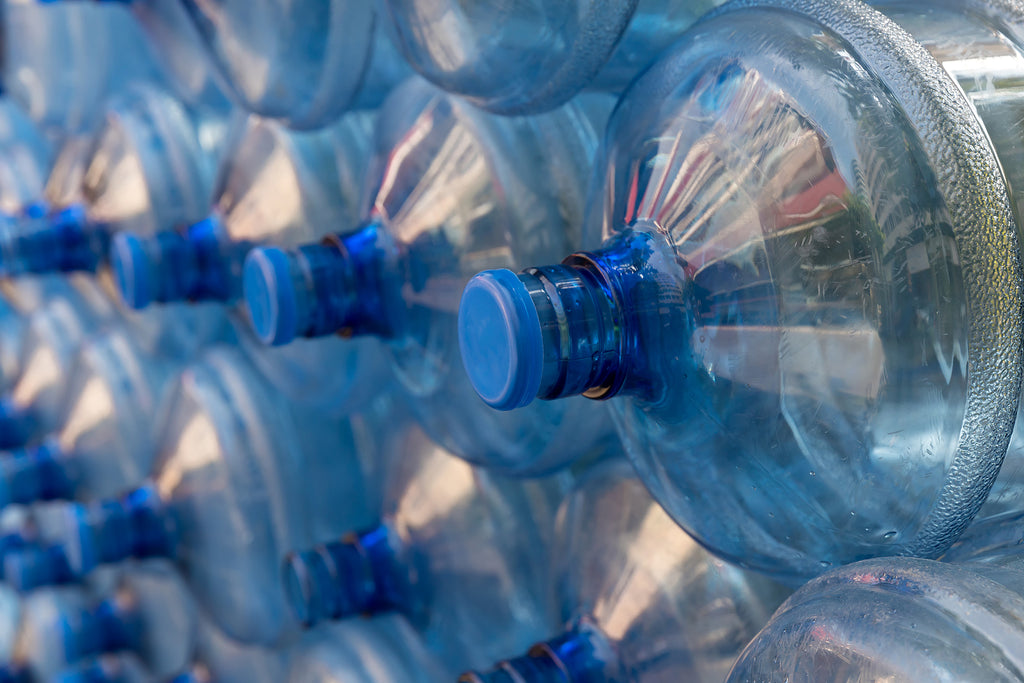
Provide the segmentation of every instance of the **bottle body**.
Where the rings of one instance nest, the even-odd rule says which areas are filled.
[[[313,128],[328,124],[351,107],[371,107],[379,104],[388,89],[404,77],[405,69],[383,32],[376,28],[374,7],[365,3],[352,4],[339,1],[286,3],[276,0],[262,0],[257,3],[218,2],[212,5],[188,0],[183,5],[235,100],[248,110],[266,117],[279,119],[294,128]]]
[[[619,91],[697,18],[717,3],[710,0],[621,0],[606,2],[579,0],[554,5],[541,2],[478,2],[470,6],[448,0],[388,0],[381,9],[390,22],[398,47],[416,71],[445,90],[465,97],[477,105],[500,114],[538,113],[562,105],[590,84],[609,91]]]
[[[1016,297],[1019,239],[999,161],[974,111],[927,52],[881,14],[856,3],[765,2],[722,10],[697,28],[632,86],[613,116],[598,165],[606,170],[592,206],[606,241],[600,250],[575,255],[560,266],[527,270],[503,290],[519,302],[538,293],[533,332],[509,337],[544,356],[528,368],[541,399],[576,393],[607,399],[631,457],[652,494],[699,542],[725,558],[794,582],[859,558],[896,554],[936,556],[948,547],[980,507],[997,472],[1016,410],[1016,361],[992,363],[1015,349],[997,340],[1016,337],[1020,317],[989,296],[989,284]],[[857,48],[850,63],[832,47],[844,40]],[[578,317],[564,332],[550,322],[561,313]],[[589,297],[591,316],[573,313],[572,301]],[[1000,215],[997,228],[984,220],[980,205]],[[861,30],[869,24],[880,39],[868,45]],[[770,56],[785,55],[800,67],[779,66]],[[1003,398],[977,403],[978,392]]]

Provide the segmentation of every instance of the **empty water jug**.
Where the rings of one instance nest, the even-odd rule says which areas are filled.
[[[404,617],[397,615],[384,615],[365,620],[325,624],[308,633],[295,649],[287,681],[293,683],[445,683],[452,681],[453,676],[444,671],[424,645],[420,637]]]
[[[997,561],[956,565],[915,558],[883,558],[859,562],[827,573],[798,590],[780,609],[744,652],[730,674],[728,681],[789,681],[793,683],[827,681],[856,683],[881,680],[905,683],[929,680],[952,680],[968,682],[1020,681],[1024,670],[1021,654],[1024,648],[1024,565],[1019,550],[1015,556],[1005,555]]]
[[[106,98],[137,80],[159,81],[158,70],[147,40],[130,15],[122,8],[110,3],[71,3],[55,5],[37,0],[3,0],[3,56],[0,78],[5,91],[25,108],[30,117],[57,139],[67,134],[82,133],[92,129],[101,118]]]
[[[722,681],[744,647],[762,627],[790,591],[772,581],[714,558],[675,524],[638,481],[625,461],[611,461],[588,472],[563,504],[559,517],[556,584],[565,630],[559,635],[532,648],[526,656],[506,661],[490,672],[465,675],[462,680],[471,683],[588,683],[689,681],[715,683]]]
[[[1006,450],[1020,390],[1020,256],[1014,208],[993,146],[972,105],[938,62],[895,23],[856,0],[753,2],[731,4],[694,28],[680,45],[636,81],[615,112],[601,156],[591,229],[591,247],[556,266],[482,273],[467,286],[461,305],[460,340],[464,362],[479,393],[493,406],[507,410],[534,400],[582,394],[609,402],[641,477],[659,502],[704,545],[729,560],[796,581],[860,558],[885,555],[937,556],[955,540],[984,501]],[[957,25],[973,32],[977,14]]]
[[[478,665],[520,648],[552,629],[555,620],[549,595],[548,559],[555,509],[562,492],[561,481],[502,479],[456,458],[417,431],[412,431],[386,481],[382,519],[377,525],[352,532],[340,539],[289,555],[284,571],[290,606],[307,627],[323,621],[393,612],[404,614],[447,669]]]
[[[149,237],[124,232],[115,237],[110,259],[122,300],[131,307],[142,308],[152,303],[182,300],[236,302],[241,295],[243,258],[254,245],[268,244],[294,248],[345,226],[356,225],[370,154],[374,114],[359,112],[347,114],[330,127],[316,132],[292,132],[276,122],[251,116],[236,119],[215,183],[212,210],[208,218],[181,231],[163,231]],[[295,401],[344,414],[380,388],[385,363],[376,340],[357,340],[358,349],[350,349],[351,343],[337,338],[305,342],[270,352],[253,353],[253,359],[271,382]]]
[[[562,2],[486,0],[468,3],[451,0],[383,0],[382,13],[390,20],[398,48],[417,72],[449,92],[455,93],[490,111],[507,114],[537,113],[563,104],[588,86],[619,92],[699,17],[722,0],[575,0]]]
[[[503,416],[490,410],[474,395],[458,357],[455,313],[462,284],[481,265],[516,264],[578,243],[586,180],[610,98],[584,98],[543,116],[511,118],[492,116],[417,79],[402,84],[382,107],[378,120],[373,174],[362,227],[287,251],[271,247],[252,250],[245,264],[244,285],[251,323],[261,340],[278,346],[299,338],[339,334],[345,337],[376,336],[386,341],[397,372],[423,424],[435,439],[463,458],[515,472],[549,470],[579,455],[602,434],[580,426],[595,409],[578,400],[575,405],[539,406],[522,415]]]
[[[329,124],[348,109],[377,106],[389,89],[407,74],[407,68],[376,21],[374,3],[343,0],[260,0],[240,4],[226,0],[205,1],[181,0],[234,99],[250,111],[266,117],[280,119],[291,127],[314,128]]]
[[[36,678],[44,680],[81,660],[106,652],[132,650],[153,674],[162,678],[180,673],[191,660],[195,645],[196,608],[181,580],[169,566],[158,561],[125,569],[109,597],[98,599],[82,587],[51,588],[33,593],[24,598],[21,621],[15,651],[15,660],[27,664]]]
[[[98,565],[135,557],[164,556],[175,560],[205,611],[227,634],[243,642],[271,644],[296,632],[297,625],[288,612],[280,577],[281,560],[291,547],[302,547],[368,521],[380,495],[364,474],[379,455],[360,441],[351,421],[327,420],[312,411],[299,410],[264,383],[238,348],[213,348],[180,376],[158,434],[158,455],[150,483],[120,498],[67,506],[61,542],[73,572],[80,576]],[[390,427],[384,415],[376,433]]]
[[[169,92],[150,85],[137,84],[107,105],[104,122],[94,138],[82,180],[82,202],[55,208],[49,215],[27,219],[6,228],[0,236],[0,270],[8,275],[30,272],[95,270],[107,257],[111,235],[118,230],[132,230],[145,234],[195,222],[206,214],[216,166],[224,139],[226,124],[223,115],[211,110],[185,108]]]

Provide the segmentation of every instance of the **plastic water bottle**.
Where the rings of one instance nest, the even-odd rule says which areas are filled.
[[[287,680],[289,664],[293,647],[272,648],[241,644],[228,637],[208,619],[202,618],[199,625],[196,660],[184,679],[174,683],[278,683]]]
[[[36,677],[45,680],[79,661],[106,652],[132,650],[150,672],[161,679],[181,672],[191,660],[195,645],[196,608],[180,578],[165,563],[153,562],[125,569],[110,595],[97,600],[88,590],[78,586],[46,589],[33,593],[24,598],[15,655],[15,662],[25,663]]]
[[[296,128],[314,128],[326,125],[351,108],[374,107],[382,101],[388,90],[408,74],[407,66],[397,54],[384,32],[376,27],[374,3],[339,0],[261,0],[239,4],[223,0],[207,1],[181,0],[235,100],[251,111],[265,117],[279,119]]]
[[[419,432],[413,431],[385,483],[383,516],[377,524],[325,544],[291,554],[285,562],[284,579],[292,609],[306,627],[328,620],[395,612],[405,615],[446,668],[473,667],[525,646],[551,629],[554,623],[547,566],[555,508],[561,493],[560,481],[501,479],[454,457]]]
[[[10,663],[13,658],[18,629],[21,620],[22,598],[10,587],[0,582],[0,665]]]
[[[627,463],[616,459],[589,471],[565,501],[559,515],[556,586],[565,627],[561,634],[532,648],[527,655],[504,662],[490,672],[466,674],[461,680],[473,683],[593,683],[621,681],[640,683],[673,680],[719,682],[725,677],[739,654],[790,592],[774,582],[714,558],[676,525],[633,475]]]
[[[421,639],[405,618],[398,615],[385,615],[366,620],[325,624],[309,632],[295,649],[287,683],[338,683],[345,681],[352,683],[439,683],[452,681],[454,676],[446,673],[424,645]]]
[[[577,0],[555,3],[488,0],[468,4],[453,0],[384,0],[381,12],[389,18],[398,48],[415,70],[447,91],[463,96],[481,107],[502,114],[536,113],[562,105],[588,86],[619,92],[703,13],[719,4],[721,0]]]
[[[110,94],[121,90],[133,80],[159,80],[158,70],[147,40],[126,10],[108,3],[71,3],[56,5],[36,0],[4,0],[4,59],[0,74],[5,92],[24,107],[31,118],[57,139],[67,134],[84,133],[97,124],[102,117],[105,100]]]
[[[799,589],[780,609],[744,652],[731,672],[728,681],[890,681],[953,680],[969,682],[1020,681],[1024,643],[1024,564],[1020,553],[991,562],[955,565],[914,558],[882,558],[855,563],[829,572]]]
[[[990,60],[955,62],[981,71],[974,99],[963,97],[942,66],[892,21],[858,1],[763,1],[730,5],[706,21],[633,85],[614,114],[600,159],[601,183],[590,200],[605,241],[554,266],[482,273],[469,283],[462,299],[459,330],[463,359],[479,394],[501,409],[578,394],[610,400],[620,432],[645,484],[680,524],[717,555],[795,582],[859,558],[888,555],[938,556],[957,538],[985,499],[1002,461],[1016,413],[1021,364],[1020,259],[1015,207],[1003,178],[1007,168],[1017,188],[1019,142],[994,148],[977,112]],[[973,35],[981,18],[957,14],[952,25],[936,20],[929,29],[946,28],[941,45],[955,55],[1009,49],[1007,43],[944,40],[951,35]],[[845,39],[855,57],[833,48]]]
[[[78,353],[62,390],[55,421],[56,429],[40,442],[19,452],[0,455],[0,505],[33,503],[39,500],[74,499],[84,501],[113,496],[142,483],[151,470],[156,451],[154,423],[169,396],[174,380],[184,365],[184,359],[147,355],[137,344],[125,328],[116,328],[84,345]]]
[[[163,231],[147,238],[125,231],[114,238],[110,259],[122,301],[132,308],[143,308],[152,303],[184,300],[235,303],[242,294],[242,264],[251,247],[265,243],[290,248],[317,239],[343,226],[356,226],[369,162],[374,114],[367,112],[348,113],[328,128],[315,132],[292,132],[274,121],[252,117],[237,119],[217,176],[210,216],[184,230]],[[353,343],[337,338],[310,341],[270,352],[255,352],[251,355],[267,378],[293,400],[342,415],[361,403],[384,383],[385,362],[377,340],[363,339]]]
[[[81,270],[94,271],[106,258],[112,233],[129,229],[146,235],[173,226],[191,224],[206,215],[215,169],[223,145],[227,123],[220,113],[210,110],[188,110],[167,91],[140,83],[109,103],[104,121],[93,141],[81,186],[83,202],[60,207],[47,216],[28,219],[0,234],[0,269],[5,274]]]
[[[42,308],[31,315],[21,344],[22,356],[18,364],[21,371],[9,394],[0,400],[0,447],[9,448],[25,445],[28,441],[51,428],[56,417],[65,373],[70,365],[79,346],[86,338],[115,320],[115,309],[94,280],[83,276],[75,279],[75,287],[64,296],[53,298]]]
[[[455,313],[462,284],[480,266],[523,263],[579,243],[586,179],[610,100],[602,97],[578,101],[549,114],[526,119],[492,116],[417,79],[402,85],[383,106],[378,120],[373,180],[363,226],[296,249],[264,248],[252,250],[246,262],[244,288],[251,321],[258,336],[271,345],[283,345],[297,338],[339,334],[344,337],[374,336],[387,340],[394,366],[426,430],[449,450],[472,461],[518,473],[548,471],[574,457],[600,437],[599,430],[581,428],[595,410],[579,401],[572,405],[538,407],[522,415],[502,416],[490,410],[473,394],[458,356]]]
[[[68,506],[60,539],[72,570],[78,577],[100,564],[151,556],[172,558],[187,578],[192,591],[207,613],[229,636],[246,643],[272,644],[296,632],[297,624],[289,615],[280,578],[280,565],[286,552],[370,521],[379,496],[362,476],[379,454],[362,450],[351,421],[328,420],[310,411],[299,410],[264,382],[237,348],[212,348],[180,376],[158,432],[158,455],[150,483],[120,498]]]

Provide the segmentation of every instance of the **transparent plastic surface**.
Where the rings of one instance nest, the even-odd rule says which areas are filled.
[[[133,80],[158,80],[157,68],[147,40],[127,10],[112,3],[47,3],[34,0],[4,0],[3,7],[4,35],[2,75],[4,90],[24,107],[31,118],[56,138],[69,133],[82,133],[92,128],[101,118],[106,98]]]
[[[8,663],[12,661],[19,627],[21,620],[22,598],[14,589],[5,584],[0,584],[0,665]]]
[[[387,341],[393,365],[427,431],[449,450],[471,461],[514,473],[549,471],[587,451],[604,433],[582,425],[603,422],[603,408],[580,401],[534,407],[515,416],[492,412],[473,392],[459,357],[456,335],[457,300],[467,278],[482,267],[520,264],[579,245],[586,182],[597,141],[612,99],[592,95],[543,116],[511,118],[492,116],[415,78],[399,87],[380,110],[375,145],[375,163],[361,229],[332,237],[331,242],[287,251],[263,249],[253,251],[247,262],[245,290],[251,319],[264,342],[279,344],[293,339],[338,333],[346,337],[377,336]]]
[[[328,420],[312,412],[299,409],[265,383],[237,348],[213,348],[180,376],[158,433],[158,454],[150,486],[132,492],[123,500],[68,507],[63,539],[72,570],[79,574],[98,564],[135,556],[157,555],[173,558],[205,612],[230,636],[247,643],[272,644],[294,633],[296,624],[288,612],[280,579],[280,564],[286,552],[367,522],[378,501],[362,477],[378,454],[361,451],[350,421]]]
[[[280,683],[287,680],[289,662],[292,655],[292,646],[274,648],[240,644],[225,634],[209,619],[202,618],[199,625],[196,663],[193,668],[196,683],[207,681],[222,683]]]
[[[133,652],[119,652],[104,655],[84,661],[64,671],[50,679],[50,683],[161,683],[161,679],[155,677],[145,666]],[[173,683],[179,683],[176,678]]]
[[[125,229],[148,235],[160,230],[192,224],[207,214],[216,165],[220,157],[227,127],[223,113],[207,109],[188,109],[165,90],[151,85],[136,84],[106,105],[104,119],[93,138],[81,184],[81,203],[59,208],[47,215],[25,218],[15,228],[0,235],[4,269],[9,273],[61,270],[93,270],[106,259],[112,233]]]
[[[736,5],[703,23],[632,86],[613,116],[601,157],[592,225],[601,226],[604,245],[554,266],[525,270],[508,293],[531,301],[544,360],[534,371],[539,399],[578,394],[607,399],[641,478],[676,520],[717,555],[795,582],[864,557],[900,554],[937,556],[951,544],[977,511],[996,475],[1017,406],[1020,320],[1015,301],[1020,292],[1019,242],[998,162],[980,122],[935,61],[893,23],[859,3],[753,2],[748,5],[786,5],[787,11]],[[468,341],[475,331],[468,315],[461,331]],[[465,353],[463,358],[471,368],[483,355]]]
[[[410,430],[393,464],[384,488],[384,514],[378,526],[290,556],[284,570],[292,608],[307,626],[325,620],[388,612],[403,613],[447,670],[478,665],[525,646],[551,629],[555,621],[549,593],[550,577],[547,568],[555,509],[563,491],[560,479],[520,480],[496,477],[451,455],[417,430]]]
[[[406,75],[407,67],[394,50],[384,32],[376,28],[374,3],[342,0],[303,0],[287,2],[283,0],[217,0],[213,1],[181,0],[185,8],[236,101],[253,113],[281,120],[293,128],[315,128],[328,124],[351,107],[371,107],[379,104],[389,89]]]
[[[592,469],[581,479],[561,507],[555,548],[556,586],[565,630],[563,634],[531,649],[530,655],[510,660],[492,672],[466,676],[467,681],[543,683],[561,679],[574,682],[629,681],[636,683],[687,681],[718,683],[727,675],[736,658],[791,591],[770,580],[714,558],[676,525],[634,476],[627,463],[616,460]],[[564,679],[555,674],[563,670]]]
[[[308,633],[296,647],[287,679],[288,683],[441,683],[453,680],[452,674],[443,670],[424,646],[419,636],[402,616],[384,615],[365,620],[338,622],[324,625]]]
[[[43,194],[44,206],[51,208],[64,208],[82,202],[82,183],[92,147],[92,138],[88,135],[69,136],[61,145],[48,176]]]
[[[84,345],[72,365],[62,392],[55,431],[40,443],[20,452],[0,456],[0,478],[3,502],[25,504],[44,499],[75,499],[84,501],[113,496],[140,484],[151,470],[156,448],[153,425],[167,399],[172,382],[183,365],[182,360],[144,354],[125,329],[115,329]]]
[[[369,112],[347,113],[331,126],[315,132],[290,131],[278,123],[253,116],[236,118],[214,185],[212,214],[199,223],[175,232],[160,232],[148,238],[126,234],[115,239],[111,261],[123,301],[139,309],[151,303],[189,299],[235,302],[241,294],[241,273],[245,256],[253,246],[267,244],[290,247],[317,240],[342,226],[356,226],[370,154],[374,114]],[[384,354],[374,340],[323,339],[265,352],[253,350],[252,358],[272,383],[297,402],[344,415],[387,381]]]
[[[18,215],[27,207],[41,198],[52,160],[52,149],[49,142],[21,108],[9,97],[0,98],[0,212],[14,216]]]
[[[952,680],[968,682],[1020,681],[1024,673],[1024,628],[1024,572],[1019,554],[994,563],[953,565],[915,558],[885,558],[860,562],[826,573],[797,591],[746,649],[730,674],[728,681],[769,681],[857,683],[882,680],[905,683],[927,680]]]
[[[554,3],[541,0],[486,0],[469,3],[452,0],[383,0],[382,13],[390,20],[397,46],[416,71],[445,90],[463,96],[484,109],[505,114],[537,113],[562,105],[589,85],[618,92],[698,18],[720,2],[712,0],[576,0]]]

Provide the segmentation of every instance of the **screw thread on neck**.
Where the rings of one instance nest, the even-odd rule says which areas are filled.
[[[172,519],[163,506],[155,489],[146,485],[132,492],[122,499],[85,504],[69,504],[65,520],[67,525],[63,548],[73,575],[81,576],[97,566],[130,558],[172,557],[176,548],[177,538]]]
[[[28,504],[43,500],[57,500],[71,497],[74,488],[67,461],[55,442],[50,439],[38,445],[6,454],[0,455],[0,508],[10,504]]]
[[[476,391],[491,406],[506,411],[529,404],[534,398],[551,399],[580,395],[598,399],[610,398],[631,387],[630,374],[638,368],[636,311],[630,310],[633,292],[645,285],[646,262],[653,248],[651,234],[628,230],[599,252],[571,254],[561,265],[532,268],[517,275],[507,270],[484,271],[470,280],[464,292],[459,311],[459,341],[465,368]]]
[[[573,629],[553,639],[533,646],[527,654],[501,663],[488,672],[468,672],[460,678],[460,683],[608,683],[615,678],[608,675],[609,664],[614,658],[606,638],[601,632],[591,626],[583,624],[581,628]]]
[[[389,544],[387,528],[382,525],[367,532],[351,535],[340,541],[317,545],[312,550],[291,554],[285,559],[284,574],[285,590],[294,613],[303,626],[310,627],[324,620],[341,619],[360,614],[369,614],[400,608],[403,602],[392,576],[394,571],[393,550]]]
[[[388,335],[390,331],[383,308],[383,292],[387,257],[386,238],[378,223],[372,223],[353,233],[328,237],[323,243],[290,250],[269,247],[253,249],[246,260],[243,277],[245,297],[254,331],[268,345],[283,345],[299,337],[318,337],[337,333],[346,336],[369,334]]]
[[[147,238],[128,233],[120,233],[113,240],[110,258],[119,294],[127,306],[140,310],[153,302],[164,303],[183,301],[232,301],[240,293],[240,282],[234,274],[240,271],[241,263],[248,245],[231,243],[224,236],[222,224],[216,215],[212,215],[182,231],[163,231]]]
[[[0,272],[8,276],[31,273],[95,271],[106,254],[109,244],[109,232],[89,223],[84,207],[80,204],[74,204],[42,218],[26,217],[20,221],[8,222],[0,238]]]
[[[80,615],[77,621],[65,620],[62,625],[65,631],[65,640],[70,662],[103,653],[136,648],[141,628],[140,617],[134,597],[121,590],[113,597],[101,602],[93,608]]]

